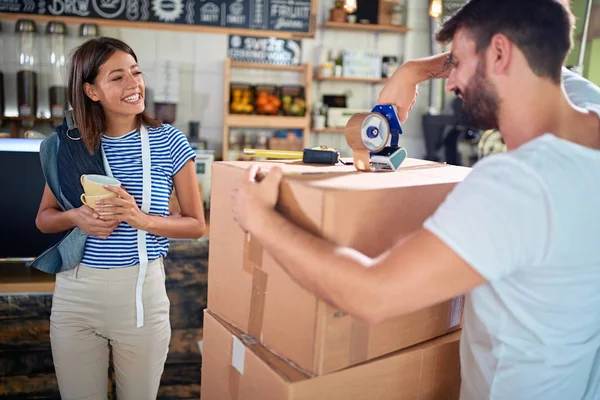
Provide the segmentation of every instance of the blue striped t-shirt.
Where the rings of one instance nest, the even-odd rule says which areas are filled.
[[[189,159],[195,159],[196,155],[183,133],[166,123],[158,127],[148,127],[148,132],[150,144],[152,189],[150,215],[169,216],[169,201],[173,188],[173,178]],[[141,209],[142,195],[142,159],[140,134],[137,130],[120,137],[102,136],[102,145],[114,177],[120,181],[127,192],[135,198],[138,205]],[[133,266],[139,263],[137,244],[137,230],[123,221],[106,240],[90,236],[88,237],[81,263],[90,267],[113,268]],[[167,254],[169,246],[168,238],[146,233],[147,241],[148,260],[152,261]]]

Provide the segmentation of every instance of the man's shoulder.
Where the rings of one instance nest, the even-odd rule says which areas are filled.
[[[576,105],[580,107],[587,108],[595,107],[600,111],[600,88],[592,82],[577,74],[563,67],[562,74],[562,79],[565,90],[570,100]]]

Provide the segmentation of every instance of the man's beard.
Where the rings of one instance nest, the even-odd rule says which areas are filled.
[[[493,86],[486,80],[485,73],[485,59],[482,58],[479,62],[475,73],[469,82],[463,94],[463,98],[462,119],[465,125],[475,129],[487,130],[488,129],[499,129],[498,117],[499,101],[497,94]]]

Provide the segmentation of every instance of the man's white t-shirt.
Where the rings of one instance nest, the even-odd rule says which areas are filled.
[[[505,399],[510,400],[557,400],[600,399],[600,152],[545,134],[510,152],[490,157],[477,163],[470,174],[451,194],[424,226],[448,245],[486,279],[487,283],[475,289],[466,296],[465,319],[461,341],[461,369],[462,379],[461,400]],[[565,90],[574,103],[600,114],[600,89],[566,70],[563,75]]]

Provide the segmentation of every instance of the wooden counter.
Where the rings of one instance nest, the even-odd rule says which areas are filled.
[[[49,321],[55,276],[46,274],[17,265],[0,265],[0,398],[60,399],[56,381],[49,340]],[[200,398],[201,358],[198,343],[202,338],[203,311],[206,306],[208,256],[208,238],[198,240],[172,240],[169,254],[165,261],[167,293],[171,304],[170,313],[172,336],[169,352],[159,391],[158,399],[196,399]],[[110,399],[115,399],[114,373],[111,368],[110,373],[112,378],[109,384]]]

